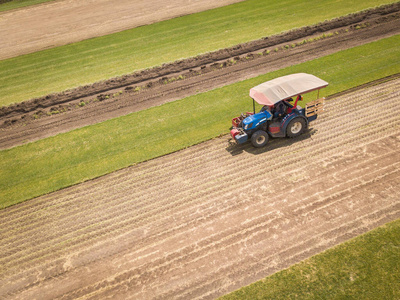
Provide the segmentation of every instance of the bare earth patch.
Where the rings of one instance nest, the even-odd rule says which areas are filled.
[[[79,298],[104,299],[212,299],[264,277],[380,225],[400,217],[400,108],[398,101],[400,94],[400,78],[335,98],[326,102],[326,112],[313,123],[308,133],[296,139],[273,139],[265,149],[256,149],[248,145],[229,147],[226,136],[83,183],[0,211],[0,298],[32,299],[39,294],[42,299],[74,299]]]
[[[116,32],[173,18],[239,2],[244,0],[176,0],[172,1],[150,0],[120,0],[116,1],[108,0],[62,0],[16,10],[0,13],[0,60],[38,51]]]

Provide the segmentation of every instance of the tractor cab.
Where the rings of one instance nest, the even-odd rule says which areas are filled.
[[[323,109],[324,98],[319,99],[319,90],[327,86],[327,82],[313,75],[304,73],[298,73],[277,78],[263,83],[250,89],[250,96],[253,100],[253,112],[242,113],[239,117],[232,119],[232,123],[233,127],[230,133],[232,138],[236,143],[241,144],[251,139],[252,144],[256,147],[262,147],[267,143],[270,137],[295,137],[301,134],[308,128],[309,122],[314,121]],[[316,90],[318,91],[318,98],[310,103],[304,108],[297,104],[303,99],[302,95]],[[259,113],[255,113],[255,101],[263,106]]]

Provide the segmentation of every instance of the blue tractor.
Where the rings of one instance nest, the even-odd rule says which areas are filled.
[[[258,148],[266,145],[270,137],[296,137],[302,134],[308,127],[309,123],[317,118],[318,112],[323,111],[324,98],[319,98],[319,90],[327,86],[327,82],[313,75],[302,73],[297,73],[273,79],[250,89],[250,96],[253,100],[253,112],[242,113],[239,117],[232,119],[232,123],[233,127],[230,133],[235,143],[242,144],[246,142],[250,139],[253,146]],[[317,99],[307,104],[305,108],[300,107],[297,103],[302,100],[302,94],[307,93],[318,90],[318,95]],[[263,106],[259,113],[255,113],[255,101]]]

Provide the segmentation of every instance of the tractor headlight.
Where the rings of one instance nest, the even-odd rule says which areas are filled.
[[[245,125],[244,129],[246,130],[252,127],[253,123],[252,123]]]

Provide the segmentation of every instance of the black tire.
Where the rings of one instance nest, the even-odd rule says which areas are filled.
[[[252,143],[254,147],[259,148],[263,147],[268,143],[269,137],[266,131],[258,130],[252,135],[251,140]]]
[[[305,118],[297,117],[293,119],[292,119],[288,125],[286,131],[286,135],[291,138],[296,137],[300,135],[305,131],[306,127],[306,121],[303,119]]]

